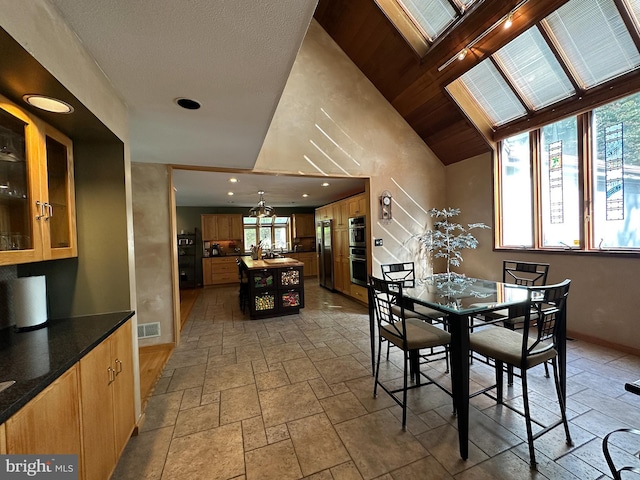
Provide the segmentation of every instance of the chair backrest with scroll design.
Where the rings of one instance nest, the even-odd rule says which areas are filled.
[[[397,345],[405,350],[406,347],[404,304],[402,292],[403,284],[399,281],[395,282],[377,278],[370,275],[368,284],[370,293],[369,298],[372,302],[379,331],[385,330],[402,340],[402,345]]]
[[[383,264],[381,266],[384,281],[402,282],[404,288],[411,288],[415,287],[415,273],[414,262],[401,262],[403,263]]]
[[[526,286],[541,285],[545,285],[547,281],[548,272],[550,265],[547,263],[527,262],[519,261],[505,260],[503,263],[503,282]]]
[[[556,344],[558,337],[559,329],[566,320],[566,304],[571,280],[567,279],[560,283],[553,285],[528,287],[528,308],[525,309],[522,354],[523,363],[526,363],[526,357],[539,354],[557,348]]]

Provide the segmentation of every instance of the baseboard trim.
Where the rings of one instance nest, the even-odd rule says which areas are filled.
[[[567,336],[578,340],[582,340],[590,343],[609,348],[626,353],[638,356],[640,356],[640,349],[608,341],[601,338],[589,335],[584,334],[579,332],[567,331]]]

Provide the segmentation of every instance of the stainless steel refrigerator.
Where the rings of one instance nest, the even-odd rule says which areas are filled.
[[[319,256],[319,284],[324,287],[333,290],[334,288],[333,261],[332,236],[332,220],[325,220],[317,223],[316,233],[317,237],[317,248]]]

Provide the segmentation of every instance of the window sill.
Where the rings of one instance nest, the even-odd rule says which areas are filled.
[[[559,254],[585,256],[621,257],[635,258],[640,257],[640,250],[608,249],[610,250],[601,249],[587,250],[567,248],[532,248],[526,247],[522,248],[510,247],[496,247],[492,250],[496,252],[513,252],[526,253],[549,254]]]

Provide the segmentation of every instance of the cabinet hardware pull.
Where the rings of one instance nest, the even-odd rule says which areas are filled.
[[[40,215],[36,215],[36,219],[39,220],[45,216],[45,205],[43,202],[37,201],[36,202],[36,207],[38,207],[40,211]]]
[[[47,220],[48,220],[53,217],[53,208],[52,204],[48,203],[45,204],[48,211],[48,216],[44,219]]]
[[[120,374],[123,370],[122,362],[118,359],[115,360],[116,367],[115,374],[116,376]]]
[[[108,384],[109,385],[115,381],[115,372],[114,370],[110,365],[107,369],[109,379]]]

